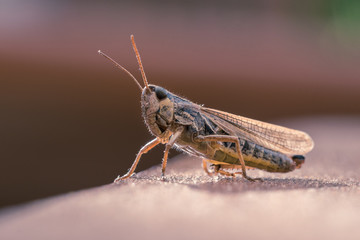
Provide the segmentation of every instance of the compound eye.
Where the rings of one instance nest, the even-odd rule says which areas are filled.
[[[160,87],[156,87],[155,90],[156,95],[159,100],[165,99],[167,96],[166,90]]]

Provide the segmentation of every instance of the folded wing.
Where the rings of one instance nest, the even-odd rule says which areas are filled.
[[[314,143],[310,136],[304,132],[283,127],[240,116],[209,108],[202,107],[201,110],[202,114],[209,118],[226,132],[231,135],[237,136],[241,138],[270,149],[276,151],[289,155],[300,154],[304,154],[312,150]]]

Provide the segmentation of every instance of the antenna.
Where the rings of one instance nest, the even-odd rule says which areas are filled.
[[[135,42],[134,37],[132,34],[130,37],[131,39],[133,48],[136,55],[137,60],[139,65],[142,76],[145,86],[145,88],[149,89],[149,87],[148,83],[144,70],[141,60],[140,55],[137,48]]]
[[[119,64],[114,60],[100,50],[98,50],[98,53],[106,58],[112,62],[113,62],[114,65],[119,68],[125,72],[130,76],[132,77],[132,78],[138,86],[138,88],[139,86],[141,93],[143,89],[142,87],[135,77],[126,69]],[[148,89],[148,85],[146,85],[147,87]]]

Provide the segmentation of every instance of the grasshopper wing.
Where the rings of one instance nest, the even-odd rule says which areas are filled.
[[[275,125],[228,113],[214,109],[201,107],[201,112],[215,123],[226,132],[230,135],[236,136],[240,138],[270,149],[276,151],[289,155],[300,154],[304,154],[312,150],[314,143],[310,136],[304,132],[287,128],[285,127]]]

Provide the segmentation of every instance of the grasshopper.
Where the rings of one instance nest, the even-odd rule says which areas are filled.
[[[169,151],[174,146],[188,154],[197,156],[203,159],[202,166],[208,175],[213,176],[217,174],[234,177],[238,174],[249,181],[262,180],[258,178],[252,178],[247,175],[246,169],[256,168],[270,172],[288,172],[301,167],[305,160],[304,154],[312,150],[314,143],[310,136],[304,132],[283,127],[205,107],[178,96],[159,86],[153,85],[148,83],[137,47],[133,35],[131,35],[132,46],[136,56],[144,84],[143,88],[139,82],[131,73],[111,58],[99,50],[98,53],[108,59],[130,76],[138,86],[141,92],[141,108],[144,121],[150,133],[156,137],[140,149],[131,167],[125,175],[117,177],[113,182],[117,183],[132,176],[142,155],[146,153],[159,144],[165,144],[165,149],[162,161],[162,178],[164,178]],[[208,168],[209,163],[212,169]]]

